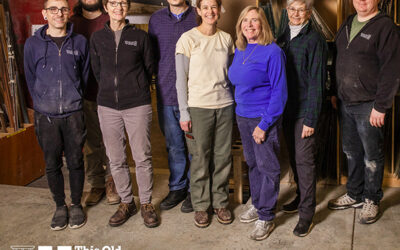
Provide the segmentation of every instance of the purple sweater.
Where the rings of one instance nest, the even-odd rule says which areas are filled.
[[[171,105],[178,106],[176,84],[175,57],[175,53],[176,43],[183,33],[197,26],[195,9],[191,7],[188,2],[189,7],[179,20],[170,12],[169,7],[159,10],[152,15],[149,24],[149,35],[153,42],[155,49],[155,53],[158,64],[157,87],[157,94],[158,102],[164,105]]]

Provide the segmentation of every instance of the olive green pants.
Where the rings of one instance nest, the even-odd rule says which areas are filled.
[[[191,199],[193,207],[195,211],[206,211],[212,205],[213,208],[227,208],[229,200],[229,192],[228,179],[232,163],[231,158],[232,130],[233,114],[233,105],[218,109],[189,108],[192,124],[192,132],[185,135],[189,151],[192,156],[190,167],[190,171],[191,175],[190,179]]]

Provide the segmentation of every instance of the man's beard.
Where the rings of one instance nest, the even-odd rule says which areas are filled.
[[[81,0],[82,8],[85,10],[91,12],[95,11],[100,10],[102,5],[101,1],[97,1],[97,3],[93,4],[84,4]]]

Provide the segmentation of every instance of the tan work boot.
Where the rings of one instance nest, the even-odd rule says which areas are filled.
[[[121,200],[116,190],[115,184],[113,180],[112,176],[109,176],[106,181],[105,186],[106,192],[107,204],[112,205],[120,203]]]
[[[146,204],[142,204],[141,207],[141,216],[143,217],[145,226],[151,228],[159,226],[160,222],[156,213],[154,206],[150,203]]]
[[[103,197],[105,193],[105,188],[96,188],[92,187],[90,190],[89,194],[86,199],[85,202],[86,205],[89,206],[95,205],[98,204]]]

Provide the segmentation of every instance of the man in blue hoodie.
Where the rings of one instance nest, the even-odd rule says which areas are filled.
[[[41,13],[48,23],[27,40],[24,49],[24,67],[28,88],[32,98],[35,112],[35,131],[40,145],[43,151],[46,165],[46,173],[49,187],[56,205],[56,210],[52,219],[51,230],[60,230],[66,228],[69,220],[69,228],[79,228],[85,224],[86,218],[81,205],[81,200],[84,182],[84,169],[82,149],[85,141],[86,133],[82,108],[82,97],[89,71],[88,45],[85,38],[72,32],[72,24],[68,23],[69,8],[67,0],[44,0],[44,8]],[[68,167],[72,202],[68,213],[68,208],[65,203],[64,180],[61,169],[63,165],[62,155],[64,154]]]

